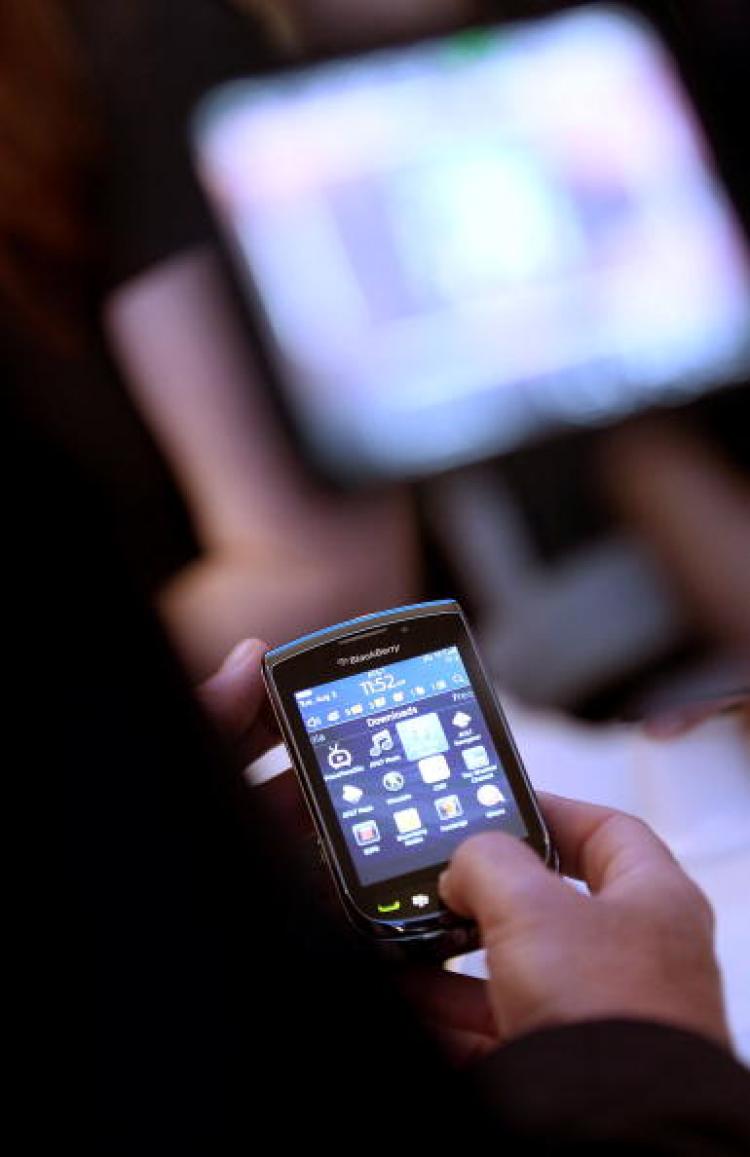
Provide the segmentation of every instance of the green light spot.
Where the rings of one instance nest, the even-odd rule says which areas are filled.
[[[449,43],[451,56],[468,58],[484,55],[496,45],[499,38],[497,32],[489,32],[483,29],[473,29],[458,34],[451,38]]]
[[[399,910],[401,906],[401,902],[398,900],[389,905],[378,905],[378,911],[383,914],[390,913],[394,912]]]

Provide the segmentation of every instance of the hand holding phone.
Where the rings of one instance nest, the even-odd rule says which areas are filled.
[[[662,1022],[704,1035],[725,1047],[730,1044],[720,973],[714,949],[714,918],[709,902],[657,836],[640,820],[615,810],[545,795],[541,801],[560,855],[562,872],[586,882],[591,894],[585,895],[543,868],[521,843],[493,833],[480,836],[460,846],[440,883],[440,894],[452,909],[478,922],[487,951],[489,993],[498,1041],[506,1041],[539,1029],[587,1021],[618,1019]]]
[[[544,795],[540,802],[561,855],[563,872],[584,879],[594,896],[582,895],[546,869],[527,842],[492,830],[461,843],[435,884],[443,902],[463,920],[474,921],[488,950],[488,983],[436,969],[406,969],[400,976],[406,991],[455,1061],[466,1062],[495,1049],[499,1043],[538,1029],[574,1022],[619,1018],[662,1021],[702,1034],[725,1046],[730,1043],[720,979],[713,947],[713,918],[709,905],[658,838],[639,821],[612,810]],[[234,738],[258,731],[260,644],[247,642],[237,647],[218,673],[201,688],[201,698],[223,731]],[[283,788],[285,818],[298,817],[297,802],[284,775],[274,785]]]

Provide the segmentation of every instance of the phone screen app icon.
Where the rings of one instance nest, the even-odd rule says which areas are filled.
[[[495,784],[485,784],[477,790],[477,798],[479,803],[485,807],[493,807],[506,801],[502,791]]]
[[[369,753],[371,758],[379,758],[383,753],[392,751],[394,747],[394,740],[390,731],[387,728],[375,733],[372,738],[372,745]]]
[[[480,745],[466,749],[462,752],[464,763],[469,771],[478,771],[488,766],[490,762],[490,758],[485,747]]]
[[[409,808],[394,813],[394,820],[399,833],[403,835],[417,831],[423,826],[419,812],[416,808]]]
[[[441,782],[449,778],[451,773],[449,765],[444,755],[440,754],[420,760],[418,764],[419,770],[423,781],[427,784],[433,784]]]
[[[331,769],[335,771],[345,769],[351,766],[353,761],[351,752],[348,749],[341,747],[337,740],[329,748],[327,759],[328,764]]]
[[[460,801],[457,795],[449,795],[435,800],[435,806],[438,816],[441,821],[449,821],[463,816],[463,809]]]
[[[439,716],[435,711],[430,713],[401,721],[396,725],[407,759],[414,761],[418,761],[435,754],[447,751],[449,747]]]
[[[380,841],[380,833],[377,823],[373,820],[368,820],[353,825],[352,831],[357,844],[362,847],[371,845]]]

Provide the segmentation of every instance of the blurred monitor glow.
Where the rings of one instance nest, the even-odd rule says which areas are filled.
[[[232,84],[211,95],[198,113],[195,134],[199,173],[238,261],[280,387],[309,453],[340,478],[417,475],[501,452],[557,426],[604,421],[655,403],[683,398],[750,373],[750,266],[744,240],[671,59],[649,26],[621,9],[598,5],[535,22],[439,40]]]

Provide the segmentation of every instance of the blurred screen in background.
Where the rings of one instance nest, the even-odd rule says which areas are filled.
[[[746,376],[750,370],[750,263],[739,223],[713,167],[703,135],[667,50],[642,18],[600,5],[509,28],[482,30],[233,84],[208,98],[196,121],[196,146],[202,179],[239,263],[286,406],[291,410],[309,457],[338,480],[421,476],[511,450],[549,430],[613,420],[657,403],[673,403]]]

